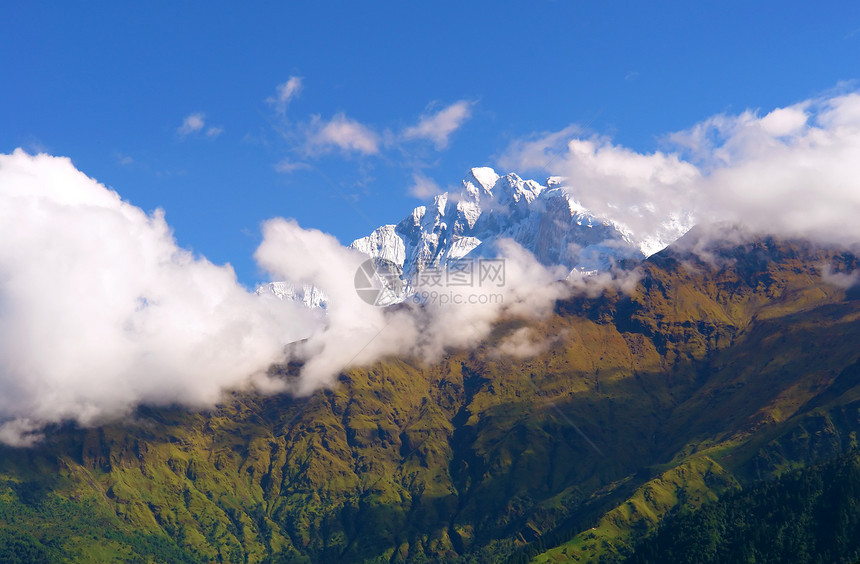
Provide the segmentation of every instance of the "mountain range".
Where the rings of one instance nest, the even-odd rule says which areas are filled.
[[[619,262],[642,259],[664,248],[691,228],[691,217],[675,215],[668,217],[650,233],[635,233],[627,226],[611,218],[595,215],[575,199],[575,187],[568,186],[562,177],[549,177],[544,184],[520,178],[515,172],[500,176],[490,167],[471,168],[462,182],[460,190],[441,193],[425,204],[416,208],[396,224],[383,225],[367,236],[354,241],[349,247],[374,259],[379,267],[396,275],[402,280],[402,298],[415,291],[421,272],[445,269],[463,259],[498,257],[496,242],[508,238],[532,253],[540,263],[586,273],[606,271]],[[261,285],[257,291],[311,305],[326,302],[319,289],[282,282]]]
[[[856,447],[860,423],[860,296],[856,282],[859,257],[850,249],[776,237],[696,229],[639,264],[639,282],[626,293],[612,287],[595,297],[574,292],[556,302],[552,315],[538,320],[508,315],[478,347],[451,349],[435,361],[395,357],[342,371],[335,386],[304,397],[235,392],[211,412],[141,406],[128,420],[87,429],[64,424],[47,430],[45,441],[31,449],[0,448],[0,553],[6,561],[155,562],[618,562],[634,555],[643,541],[649,561],[661,561],[660,548],[674,544],[651,533],[681,514],[728,514],[714,503],[796,469],[823,463]],[[416,237],[403,247],[403,270],[422,263]],[[857,505],[843,504],[839,523],[860,523]],[[514,341],[534,344],[523,357],[503,353]],[[283,379],[297,378],[298,365],[272,367]],[[828,554],[847,559],[851,553],[835,541]],[[528,184],[532,206],[547,192]],[[445,208],[445,217],[460,217],[458,207]],[[515,183],[495,180],[492,191]],[[457,247],[443,237],[445,253]]]

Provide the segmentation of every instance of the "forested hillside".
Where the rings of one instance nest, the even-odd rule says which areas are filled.
[[[635,554],[626,562],[640,564],[657,562],[692,563],[743,562],[852,563],[860,561],[860,456],[856,449],[832,461],[788,473],[777,479],[737,492],[728,493],[717,501],[668,519],[655,534],[636,547]]]

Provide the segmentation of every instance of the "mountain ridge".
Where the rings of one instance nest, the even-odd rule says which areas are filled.
[[[514,172],[501,176],[488,166],[469,169],[458,192],[448,191],[438,194],[424,205],[418,206],[398,222],[380,226],[366,236],[354,240],[348,247],[373,259],[377,269],[394,278],[399,278],[392,302],[402,301],[420,290],[423,271],[443,271],[464,261],[500,257],[498,242],[510,239],[529,252],[545,267],[563,267],[567,272],[587,275],[612,270],[616,265],[640,260],[664,248],[689,230],[693,226],[691,217],[668,217],[653,233],[634,235],[629,228],[611,218],[596,215],[580,204],[573,196],[573,190],[562,177],[549,177],[544,184],[522,179]],[[280,281],[257,285],[256,292],[302,303],[310,307],[321,307],[328,302],[324,291],[302,281]]]
[[[643,258],[663,248],[688,230],[692,224],[669,218],[655,233],[636,236],[626,227],[610,218],[599,217],[582,206],[572,195],[574,188],[567,186],[562,177],[551,177],[543,184],[521,178],[513,172],[501,176],[489,167],[472,168],[462,182],[459,193],[443,192],[424,205],[417,207],[398,223],[381,226],[369,235],[354,241],[350,247],[376,259],[392,264],[401,270],[405,279],[411,280],[422,270],[442,267],[468,256],[494,256],[493,243],[504,238],[511,239],[532,253],[543,265],[563,265],[569,270],[608,270],[615,262],[636,257]]]
[[[2,449],[0,506],[9,530],[32,530],[38,542],[49,519],[24,510],[58,499],[74,504],[86,502],[118,528],[169,540],[196,560],[405,562],[527,560],[556,545],[582,561],[624,558],[663,515],[684,504],[713,498],[733,483],[745,484],[841,453],[859,430],[860,386],[850,370],[859,362],[860,302],[824,279],[825,267],[850,274],[856,271],[857,257],[845,249],[760,237],[702,249],[696,232],[643,262],[640,282],[627,293],[611,288],[599,297],[575,296],[558,301],[553,315],[537,321],[514,317],[501,320],[487,340],[473,350],[451,350],[434,364],[400,357],[342,371],[337,386],[303,398],[238,393],[212,412],[142,407],[128,422],[89,429],[55,428],[36,450]],[[525,358],[500,354],[498,348],[523,335],[542,345]],[[75,532],[56,544],[70,556],[90,545]],[[293,366],[275,368],[285,378],[297,377]],[[108,545],[124,551],[130,540],[113,540]]]

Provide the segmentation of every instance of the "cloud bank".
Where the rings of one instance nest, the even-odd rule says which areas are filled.
[[[323,290],[329,297],[326,326],[293,348],[294,359],[304,362],[301,377],[291,391],[305,395],[323,386],[331,385],[338,373],[350,366],[367,364],[390,355],[411,356],[430,361],[437,359],[448,347],[469,347],[477,344],[488,335],[496,321],[503,315],[532,317],[549,315],[556,300],[572,291],[569,285],[557,282],[567,274],[563,269],[548,268],[540,264],[530,253],[511,241],[503,241],[498,245],[505,262],[505,283],[498,287],[447,287],[420,303],[408,302],[392,308],[382,308],[366,303],[355,293],[355,273],[368,256],[342,246],[334,237],[316,230],[304,230],[293,220],[273,219],[264,224],[264,240],[255,255],[256,260],[275,277],[297,284],[311,284]]]
[[[667,150],[645,154],[617,145],[604,137],[572,138],[574,127],[512,144],[500,161],[503,167],[521,170],[545,170],[567,178],[572,196],[592,211],[625,223],[633,232],[641,235],[656,232],[663,223],[690,216],[696,222],[729,222],[742,224],[753,230],[781,235],[810,237],[839,242],[856,242],[860,235],[860,150],[860,93],[852,92],[812,99],[761,115],[757,112],[714,116],[688,129],[666,136]]]
[[[142,404],[212,407],[226,390],[252,388],[266,392],[288,391],[302,395],[333,383],[341,370],[392,355],[408,355],[433,361],[448,347],[468,347],[485,338],[500,315],[546,315],[566,287],[555,282],[566,274],[541,266],[531,254],[509,241],[499,244],[506,261],[506,284],[497,288],[452,287],[437,299],[385,309],[365,303],[355,292],[355,272],[368,257],[341,245],[332,235],[302,228],[293,220],[273,219],[263,224],[263,240],[254,257],[275,279],[314,284],[328,295],[330,305],[325,313],[250,292],[238,284],[230,265],[218,266],[177,246],[161,210],[150,215],[121,199],[119,195],[77,170],[69,159],[44,155],[31,156],[20,150],[0,157],[0,335],[0,443],[23,446],[37,442],[45,425],[72,420],[86,426],[120,418]],[[299,379],[288,382],[266,373],[272,364],[295,359],[303,364]]]
[[[283,386],[265,375],[268,365],[283,358],[283,345],[311,333],[320,320],[293,304],[259,298],[239,286],[231,266],[217,266],[177,246],[161,211],[148,215],[77,170],[68,159],[43,155],[31,156],[19,150],[10,155],[0,155],[0,398],[0,441],[24,445],[38,438],[38,430],[46,424],[72,419],[85,425],[122,416],[139,403],[179,403],[192,406],[212,405],[225,389],[253,385],[265,390]]]
[[[71,420],[87,425],[123,416],[140,403],[212,406],[225,390],[238,388],[306,394],[333,383],[341,370],[398,354],[433,360],[450,347],[471,347],[481,342],[500,318],[547,315],[557,299],[575,292],[593,297],[609,286],[628,292],[638,281],[636,272],[614,277],[605,275],[558,283],[567,273],[540,265],[532,255],[511,241],[498,242],[499,253],[505,258],[505,284],[495,288],[449,287],[431,299],[384,309],[367,304],[354,291],[355,272],[366,256],[344,247],[330,234],[302,228],[293,220],[273,219],[263,224],[263,240],[254,257],[273,279],[314,284],[330,297],[326,315],[290,303],[251,294],[238,283],[230,265],[217,266],[177,246],[161,211],[147,214],[75,168],[68,159],[43,155],[31,156],[20,150],[0,157],[0,371],[0,441],[21,446],[33,443],[47,424]],[[760,115],[756,112],[716,116],[666,138],[667,150],[644,155],[599,137],[566,139],[573,127],[513,144],[503,159],[507,168],[543,168],[567,177],[574,197],[590,209],[626,223],[634,231],[649,232],[674,214],[691,214],[700,220],[740,222],[755,230],[856,242],[860,237],[860,94],[850,93],[805,102]],[[377,147],[362,128],[342,115],[318,124],[319,147],[365,152]],[[501,339],[501,353],[528,356],[547,344],[524,329]],[[267,375],[267,367],[288,358],[302,362],[300,378],[289,382]],[[416,192],[437,189],[427,178],[415,176]],[[857,278],[826,272],[834,284],[851,285]],[[563,139],[562,152],[553,156]]]

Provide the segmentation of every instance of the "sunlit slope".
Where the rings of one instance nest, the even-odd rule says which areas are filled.
[[[694,255],[681,244],[645,261],[640,281],[630,295],[610,291],[598,299],[574,298],[558,303],[555,314],[540,322],[506,319],[476,351],[454,351],[432,366],[406,358],[343,372],[336,387],[303,399],[238,394],[213,413],[192,413],[178,409],[141,409],[124,423],[91,430],[55,429],[36,450],[2,450],[4,530],[30,535],[35,546],[81,561],[94,561],[95,525],[56,528],[46,504],[61,503],[100,517],[120,532],[109,546],[117,555],[135,551],[128,534],[167,543],[142,555],[143,561],[171,560],[157,551],[174,550],[200,561],[327,561],[527,560],[554,546],[551,560],[619,558],[668,511],[681,504],[698,504],[731,487],[842,452],[857,430],[860,300],[821,279],[825,268],[847,271],[857,266],[853,254],[762,238],[751,244],[722,244]],[[525,360],[499,354],[498,346],[524,327],[538,354]]]

